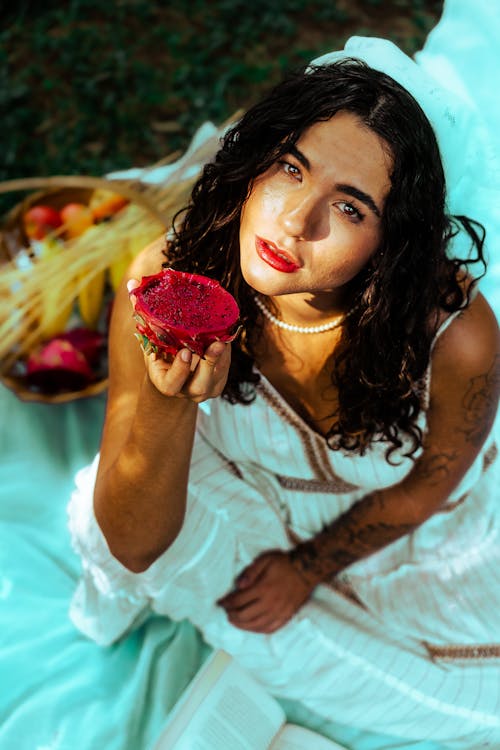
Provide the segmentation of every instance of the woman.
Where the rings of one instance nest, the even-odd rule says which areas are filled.
[[[426,116],[412,97],[393,79],[355,60],[345,59],[291,77],[245,115],[228,134],[214,163],[207,166],[193,193],[191,204],[166,247],[163,240],[146,249],[130,268],[132,300],[136,281],[164,265],[216,277],[236,297],[241,309],[242,335],[233,345],[211,344],[201,361],[183,348],[171,363],[142,354],[137,346],[127,289],[117,295],[110,335],[110,390],[100,456],[80,477],[70,510],[74,539],[86,571],[71,610],[76,624],[100,643],[112,642],[150,608],[175,619],[190,618],[211,645],[231,652],[279,697],[298,699],[319,715],[410,741],[432,739],[454,748],[495,747],[500,740],[498,565],[498,461],[492,430],[499,394],[499,335],[495,317],[477,289],[472,260],[449,258],[452,239],[461,227],[468,234],[482,273],[482,229],[468,218],[451,221],[445,213],[445,181],[436,140]]]

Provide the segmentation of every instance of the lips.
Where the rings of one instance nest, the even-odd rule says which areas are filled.
[[[256,247],[257,253],[261,259],[274,269],[284,273],[292,273],[298,270],[300,267],[296,260],[279,248],[272,242],[256,237]]]

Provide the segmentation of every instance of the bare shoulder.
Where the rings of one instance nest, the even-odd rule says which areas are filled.
[[[438,338],[432,354],[432,374],[430,386],[430,401],[427,413],[427,428],[422,451],[406,483],[424,498],[432,496],[443,502],[456,487],[472,464],[490,433],[497,411],[500,392],[500,337],[498,323],[488,303],[481,294],[477,294],[469,306],[458,314]]]
[[[465,447],[460,447],[459,454],[472,460],[489,433],[498,409],[500,393],[500,341],[499,326],[492,310],[482,295],[478,294],[468,307],[452,322],[439,338],[432,357],[432,376],[430,394],[429,422],[439,441],[444,442],[443,430],[452,435],[461,436],[465,441]]]
[[[482,294],[478,293],[470,305],[458,315],[438,339],[433,355],[433,378],[437,372],[454,373],[456,377],[465,376],[471,376],[492,370],[496,370],[498,380],[498,371],[500,356],[500,330],[495,314]]]

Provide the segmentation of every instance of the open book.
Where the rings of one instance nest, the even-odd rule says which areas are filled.
[[[153,750],[344,750],[342,746],[316,733],[302,727],[286,723],[285,713],[275,699],[226,653],[220,650],[213,653],[189,686],[176,705]]]

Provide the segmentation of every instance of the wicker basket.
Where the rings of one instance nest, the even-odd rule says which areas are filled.
[[[60,209],[69,202],[88,203],[93,192],[98,187],[123,195],[135,206],[141,206],[151,218],[151,225],[155,228],[153,236],[157,236],[170,225],[171,213],[165,214],[156,205],[154,191],[149,193],[140,183],[136,184],[97,177],[83,176],[60,176],[45,178],[31,178],[0,183],[0,193],[19,191],[32,191],[9,211],[3,219],[0,234],[0,274],[5,274],[9,270],[12,274],[12,269],[20,252],[26,252],[31,244],[25,233],[22,218],[28,209],[38,204],[44,204]],[[97,395],[107,388],[106,365],[101,364],[94,381],[77,390],[63,390],[59,392],[44,392],[29,385],[21,371],[25,353],[18,354],[19,344],[0,358],[0,380],[22,400],[49,403],[61,403]],[[111,230],[113,218],[106,225],[106,230]],[[106,336],[107,330],[101,331]],[[126,206],[122,211],[128,211]]]
[[[183,155],[172,154],[147,168],[139,170],[140,176],[137,180],[112,180],[105,178],[86,176],[58,176],[46,178],[31,178],[0,183],[0,194],[15,191],[33,191],[18,204],[5,216],[0,234],[0,379],[22,399],[57,403],[94,395],[106,389],[107,381],[104,375],[80,390],[61,393],[44,394],[30,390],[16,371],[16,365],[31,352],[37,343],[36,306],[44,288],[59,288],[46,282],[51,280],[45,264],[39,263],[32,270],[19,272],[15,258],[28,244],[22,224],[22,216],[28,208],[37,203],[49,203],[58,209],[67,202],[87,202],[92,191],[97,188],[103,188],[127,197],[131,203],[103,226],[104,245],[88,238],[90,230],[75,240],[70,241],[71,248],[63,250],[65,258],[57,257],[52,265],[57,266],[57,280],[65,291],[73,280],[70,274],[83,271],[90,277],[106,267],[110,259],[117,260],[126,243],[133,243],[132,258],[135,252],[164,233],[171,225],[175,215],[188,201],[194,184],[205,164],[212,159],[220,147],[221,138],[227,130],[241,115],[240,110],[218,128],[209,123],[204,124],[194,136],[188,149]]]

